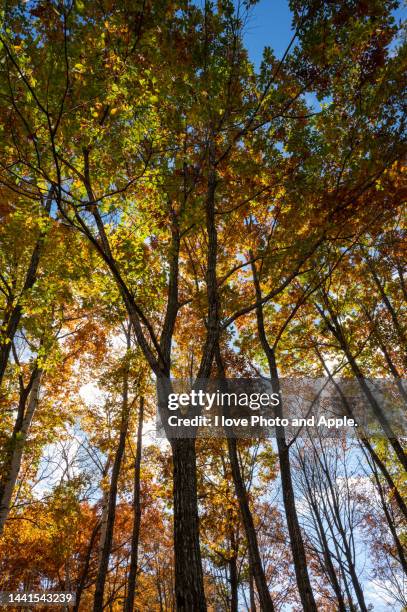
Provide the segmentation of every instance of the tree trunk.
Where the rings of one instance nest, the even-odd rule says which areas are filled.
[[[27,401],[27,397],[23,392],[20,396],[20,403],[17,417],[10,443],[9,451],[3,465],[2,470],[0,489],[0,536],[2,532],[10,510],[10,506],[13,493],[19,472],[25,444],[27,436],[39,399],[39,391],[42,374],[42,370],[36,368],[32,375],[30,383],[30,391],[27,409],[25,411],[25,405]]]
[[[138,565],[138,552],[140,531],[141,517],[140,482],[140,475],[142,452],[142,436],[144,409],[144,398],[141,396],[140,403],[137,436],[137,442],[136,455],[134,469],[134,476],[133,521],[133,526],[131,544],[131,555],[128,582],[128,589],[127,596],[124,608],[124,612],[133,612],[135,594],[136,590],[136,580]]]
[[[229,560],[229,577],[231,597],[230,598],[230,612],[238,612],[238,579],[237,556],[237,548],[236,543],[235,534],[232,527],[230,534],[230,544],[232,555]]]
[[[119,441],[114,460],[108,498],[108,506],[105,535],[102,541],[102,546],[95,588],[93,612],[101,612],[103,608],[104,589],[108,570],[109,559],[112,545],[114,525],[116,509],[117,489],[120,470],[125,448],[128,423],[128,374],[126,371],[123,387],[123,398]]]
[[[195,439],[176,439],[171,441],[173,456],[173,487],[174,509],[174,542],[175,564],[175,588],[176,608],[178,612],[206,612],[206,605],[203,587],[203,577],[201,557],[199,542],[199,523],[197,501],[196,459]]]
[[[355,566],[352,557],[350,548],[345,533],[341,531],[341,534],[344,546],[346,559],[347,560],[348,568],[354,591],[359,605],[362,612],[368,612],[364,598],[364,594],[357,575]]]
[[[369,387],[359,367],[347,347],[344,351],[351,367],[351,368],[371,406],[374,414],[383,428],[396,455],[404,469],[407,473],[407,456],[401,444],[394,434],[390,427],[386,417]]]
[[[100,525],[100,535],[98,545],[98,565],[100,564],[103,553],[103,549],[106,536],[107,525],[109,504],[109,491],[107,488],[103,488],[102,497],[101,514]],[[102,475],[102,487],[105,478],[108,478],[111,462],[111,457],[109,456],[104,467]]]
[[[199,528],[197,499],[195,440],[176,440],[171,442],[173,457],[174,534],[174,545],[176,566],[175,577],[176,605],[178,610],[206,610],[199,540]],[[176,211],[171,211],[172,221],[171,225],[172,235],[170,274],[167,307],[159,343],[153,327],[136,302],[133,294],[122,277],[118,265],[113,256],[100,214],[96,206],[92,210],[99,233],[99,241],[84,223],[82,227],[88,238],[109,268],[121,294],[139,345],[151,369],[158,378],[170,378],[172,337],[177,315],[180,305],[178,297],[178,273],[180,236]],[[213,359],[214,345],[213,346],[214,314],[212,305],[209,309],[208,318],[212,320],[208,334],[211,340],[206,342],[199,374],[202,378],[208,377]],[[85,156],[85,170],[89,203],[94,202],[89,175],[89,158]],[[216,245],[213,241],[213,231],[207,231],[211,244],[208,267],[215,265]],[[208,204],[212,209],[212,217],[214,217],[214,197],[208,197]],[[143,331],[142,323],[147,331],[147,337]],[[161,406],[159,400],[159,410],[166,410]],[[213,305],[213,299],[208,301]]]
[[[349,610],[349,612],[358,612],[353,601],[352,594],[349,586],[348,579],[346,572],[344,567],[341,567],[341,571],[345,590],[347,595],[347,602]]]
[[[231,593],[230,602],[230,612],[238,612],[238,587],[237,568],[236,557],[234,557],[229,560],[229,577]]]
[[[324,553],[324,562],[326,570],[328,576],[338,602],[338,612],[347,612],[345,601],[343,595],[335,569],[332,561],[332,557],[329,548],[325,533],[323,529],[322,524],[320,524],[321,544],[322,542]]]

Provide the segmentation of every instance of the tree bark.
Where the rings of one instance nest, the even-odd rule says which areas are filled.
[[[230,538],[231,556],[228,563],[229,567],[229,573],[230,591],[231,595],[230,600],[230,612],[238,612],[238,579],[237,556],[237,548],[235,534],[232,527],[230,534]]]
[[[347,537],[341,521],[340,521],[338,526],[343,543],[349,572],[353,587],[358,603],[362,612],[368,612],[366,605],[362,588],[357,575],[355,565],[352,556],[351,551]]]
[[[203,587],[203,577],[201,556],[199,542],[199,523],[197,497],[196,460],[195,439],[176,439],[171,441],[173,456],[173,487],[174,509],[174,542],[175,564],[175,588],[176,608],[178,612],[206,612],[206,605]]]
[[[286,442],[283,430],[277,433],[277,444],[284,504],[292,554],[297,584],[302,604],[305,610],[312,612],[318,612],[314,598],[308,573],[305,549],[295,504],[295,498],[293,485],[292,481],[289,448]]]
[[[137,435],[137,444],[134,471],[133,523],[131,546],[131,552],[130,565],[128,579],[128,585],[127,596],[124,608],[124,612],[133,612],[134,603],[136,588],[136,580],[138,565],[138,552],[140,532],[141,518],[140,478],[142,451],[142,435],[144,411],[144,398],[140,397],[140,402]]]
[[[112,252],[102,219],[96,205],[90,179],[89,158],[89,151],[84,151],[85,183],[89,201],[99,233],[99,239],[96,239],[92,231],[80,215],[76,213],[76,219],[81,228],[110,270],[120,292],[140,347],[151,369],[157,378],[169,378],[171,371],[171,358],[172,338],[178,311],[180,307],[178,292],[180,233],[178,225],[178,217],[180,213],[171,208],[171,249],[170,274],[166,312],[159,343],[152,325],[141,309],[122,275]],[[197,507],[193,508],[193,502],[197,503],[195,441],[171,440],[173,455],[174,534],[174,545],[176,561],[176,570],[175,574],[177,610],[206,610],[199,542],[199,524]],[[206,343],[202,358],[202,366],[199,371],[201,377],[209,376],[213,355],[213,338]],[[214,187],[207,200],[207,206],[212,208],[211,215],[214,219]],[[216,249],[216,242],[209,250],[208,265],[216,264],[213,254]],[[168,408],[159,402],[159,412],[164,411]],[[191,600],[197,608],[187,608]],[[212,241],[213,233],[208,231],[209,241]],[[191,546],[191,550],[186,550],[186,546]]]
[[[197,500],[196,455],[195,438],[171,440],[173,456],[174,533],[175,571],[175,591],[176,607],[178,612],[196,611],[202,612],[206,611],[206,604],[203,581],[203,575],[199,539],[199,522]],[[206,277],[208,308],[206,341],[203,350],[197,378],[209,378],[215,351],[216,341],[219,334],[219,309],[216,271],[217,255],[217,235],[215,217],[215,196],[217,181],[214,163],[215,153],[214,141],[211,137],[208,149],[208,162],[209,170],[206,201],[205,203],[208,246]],[[174,295],[179,288],[173,284]],[[174,297],[169,294],[168,305]],[[178,279],[178,265],[175,271]],[[168,353],[170,345],[167,341]]]

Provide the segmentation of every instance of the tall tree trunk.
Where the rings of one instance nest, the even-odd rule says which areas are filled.
[[[338,606],[338,612],[347,612],[347,609],[343,595],[335,569],[333,563],[331,553],[327,540],[326,535],[321,525],[320,524],[321,542],[323,546],[324,556],[324,562],[327,574],[330,582],[335,594],[337,600]]]
[[[232,526],[230,533],[230,547],[232,553],[228,563],[229,567],[229,573],[230,591],[231,595],[230,600],[230,612],[238,612],[238,579],[237,556],[237,550],[236,539],[234,531]]]
[[[347,596],[347,601],[349,612],[359,612],[356,607],[354,603],[353,599],[348,580],[348,577],[345,569],[341,563],[341,572],[344,586]],[[338,557],[339,559],[339,554]]]
[[[175,591],[176,607],[178,612],[196,611],[203,612],[207,610],[204,590],[202,564],[199,540],[199,523],[197,497],[196,450],[195,438],[171,440],[173,456],[174,535],[175,571]],[[217,235],[215,217],[215,196],[217,181],[215,166],[215,150],[214,139],[210,138],[208,149],[208,157],[209,173],[205,206],[206,212],[206,228],[208,240],[206,279],[208,307],[207,318],[207,334],[197,378],[209,378],[215,351],[215,346],[219,333],[219,309],[216,271],[217,255]],[[178,303],[178,283],[174,283],[172,292],[169,292],[168,305]],[[170,342],[161,342],[165,359],[169,365]],[[173,329],[175,322],[175,315],[170,318],[171,324],[167,325],[168,329]],[[171,275],[178,279],[178,258],[175,272]],[[167,376],[171,372],[168,366]]]
[[[18,476],[26,440],[33,416],[38,404],[40,384],[43,371],[35,366],[35,368],[32,373],[29,385],[20,394],[20,399],[18,413],[13,432],[9,444],[2,470],[0,488],[0,535],[1,535],[10,510],[10,506],[13,493]],[[29,398],[26,396],[29,388]]]
[[[138,565],[138,552],[140,532],[141,516],[140,477],[142,450],[142,435],[144,412],[144,398],[140,397],[140,402],[137,435],[137,444],[134,468],[134,486],[133,509],[133,524],[131,544],[131,552],[130,565],[128,579],[128,589],[127,596],[124,608],[124,612],[133,612],[134,603],[136,588],[136,580]]]
[[[206,612],[206,605],[203,587],[203,577],[201,555],[199,543],[199,526],[196,473],[196,458],[195,439],[176,439],[171,441],[173,456],[173,487],[174,509],[174,543],[175,565],[175,588],[176,608],[178,612]]]
[[[121,465],[124,453],[128,424],[129,409],[128,402],[128,372],[126,371],[124,376],[121,418],[119,441],[114,460],[108,498],[108,507],[105,533],[102,542],[102,546],[95,588],[93,610],[95,612],[101,612],[103,609],[104,589],[108,570],[109,559],[112,545],[116,508],[116,504],[118,483]]]
[[[354,591],[361,611],[364,612],[368,612],[363,592],[359,579],[357,575],[356,568],[352,556],[351,551],[347,537],[345,532],[341,524],[340,525],[339,529],[341,536],[345,552],[345,556],[347,561],[348,569]]]
[[[276,428],[277,444],[284,505],[297,584],[300,597],[304,609],[308,612],[317,612],[317,609],[308,572],[305,549],[295,504],[295,497],[291,473],[290,456],[290,450],[286,441],[284,427],[280,426]],[[252,264],[253,277],[258,305],[256,309],[258,331],[261,344],[267,360],[274,393],[279,393],[280,389],[278,373],[274,352],[268,341],[264,324],[263,308],[261,304],[261,288],[255,264]],[[281,405],[277,410],[281,417]]]

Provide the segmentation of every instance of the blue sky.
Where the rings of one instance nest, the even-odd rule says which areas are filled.
[[[273,50],[277,57],[281,57],[290,41],[293,33],[291,26],[292,16],[288,6],[288,0],[262,0],[251,9],[249,22],[245,29],[244,38],[251,59],[258,67],[261,61],[263,50],[265,46],[270,46]]]

